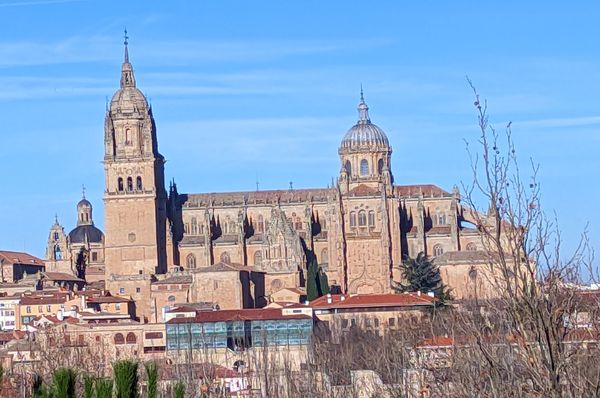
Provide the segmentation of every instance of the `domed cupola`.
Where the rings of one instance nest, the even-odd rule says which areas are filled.
[[[358,110],[359,117],[356,124],[348,130],[341,142],[339,149],[341,168],[339,181],[342,192],[348,192],[359,185],[367,185],[379,190],[382,184],[386,186],[386,189],[390,189],[392,184],[391,167],[391,156],[392,150],[388,138],[382,129],[370,121],[369,108],[364,99],[362,88]]]
[[[129,58],[127,33],[125,30],[124,51],[124,58],[121,69],[120,88],[116,91],[107,107],[105,122],[105,160],[112,160],[120,158],[145,158],[160,157],[156,143],[154,120],[152,116],[152,111],[145,96],[137,87],[133,68]]]
[[[124,61],[122,65],[120,87],[113,96],[110,105],[110,112],[114,114],[120,114],[131,115],[138,114],[145,115],[148,111],[148,103],[143,93],[137,88],[133,68],[129,60],[128,45],[128,38],[126,35],[125,38]]]
[[[77,227],[69,233],[69,240],[71,244],[84,243],[93,243],[102,242],[104,236],[101,230],[94,226],[92,214],[92,204],[86,199],[84,190],[83,196],[77,205]]]
[[[360,150],[376,148],[389,149],[389,142],[387,136],[381,128],[371,122],[368,111],[369,111],[369,107],[364,100],[364,96],[361,89],[361,98],[358,107],[359,118],[356,124],[348,130],[343,139],[340,146],[340,151],[349,150]]]

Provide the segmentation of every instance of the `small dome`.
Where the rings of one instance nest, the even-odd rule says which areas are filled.
[[[69,239],[70,243],[86,243],[86,238],[88,243],[98,243],[102,242],[104,235],[102,231],[93,225],[79,225],[69,233]]]
[[[83,199],[78,202],[77,207],[77,208],[86,207],[91,208],[92,206],[90,202],[84,197]]]
[[[359,117],[358,123],[348,130],[343,139],[340,146],[340,150],[345,149],[371,149],[375,146],[384,149],[389,149],[389,142],[387,136],[381,128],[371,122],[368,112],[368,107],[364,100],[363,96],[361,91],[361,99],[358,107]]]
[[[147,113],[148,105],[146,98],[140,90],[136,87],[125,87],[118,89],[111,99],[110,110],[112,114],[121,113]]]

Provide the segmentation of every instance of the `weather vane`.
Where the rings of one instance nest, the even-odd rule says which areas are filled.
[[[128,37],[129,39],[127,30],[125,27],[124,32],[124,45],[128,46]]]

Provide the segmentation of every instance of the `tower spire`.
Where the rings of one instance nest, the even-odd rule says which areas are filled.
[[[364,99],[364,96],[362,84],[361,82],[360,101],[358,107],[359,118],[358,123],[359,124],[366,124],[370,123],[370,120],[368,112],[369,109]]]
[[[124,31],[124,61],[122,65],[122,69],[121,80],[120,84],[121,88],[130,87],[136,87],[135,79],[132,66],[129,60],[128,45],[129,35],[126,28]]]
[[[125,27],[124,32],[124,63],[129,63],[128,44],[128,39],[129,39],[127,30]]]

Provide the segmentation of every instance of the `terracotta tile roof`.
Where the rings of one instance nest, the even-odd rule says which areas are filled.
[[[283,315],[281,309],[275,308],[271,309],[267,308],[261,309],[226,310],[208,311],[199,311],[195,317],[183,318],[174,318],[167,322],[168,324],[181,323],[221,322],[227,321],[258,320],[277,320],[300,319],[312,319],[310,316],[301,314]]]
[[[428,234],[442,234],[446,235],[451,233],[451,226],[449,225],[445,225],[441,226],[434,226],[430,228],[425,232]]]
[[[400,186],[398,185],[394,186],[394,192],[396,196],[407,198],[418,198],[422,194],[424,198],[439,197],[451,197],[452,195],[439,187],[435,185],[431,184],[421,184],[419,185],[404,185]]]
[[[429,306],[438,300],[425,294],[420,295],[413,293],[406,294],[368,294],[346,295],[331,295],[331,303],[328,302],[329,296],[322,296],[309,303],[309,306],[315,309],[351,308],[387,307],[412,306]]]
[[[328,189],[324,188],[315,188],[316,189],[270,190],[237,192],[203,193],[181,195],[184,199],[183,206],[192,208],[210,206],[237,206],[245,203],[252,204],[275,204],[279,201],[281,203],[296,203],[310,201],[317,201],[326,202],[328,195],[334,195],[336,192],[335,188]]]
[[[106,296],[93,296],[87,299],[87,302],[90,303],[102,304],[103,303],[124,303],[133,301],[131,299],[126,297],[120,296],[104,295]]]
[[[81,282],[85,282],[85,280],[79,278],[71,274],[60,272],[44,272],[43,275],[45,279],[53,281],[66,281]]]
[[[44,266],[44,261],[34,256],[27,253],[22,252],[6,251],[0,251],[0,259],[4,261],[4,263],[9,264],[24,264],[31,265]]]
[[[417,346],[422,347],[443,347],[452,346],[454,342],[452,338],[447,336],[435,336],[431,338],[424,339],[417,344]]]
[[[68,294],[57,293],[55,294],[45,294],[23,295],[21,298],[20,305],[34,305],[57,304],[61,304],[65,303],[68,299]]]
[[[349,191],[349,194],[353,196],[374,196],[382,194],[379,190],[368,186],[364,184],[361,184]]]
[[[22,339],[26,337],[26,332],[16,330],[12,331],[0,332],[0,344],[4,344],[9,341]]]

